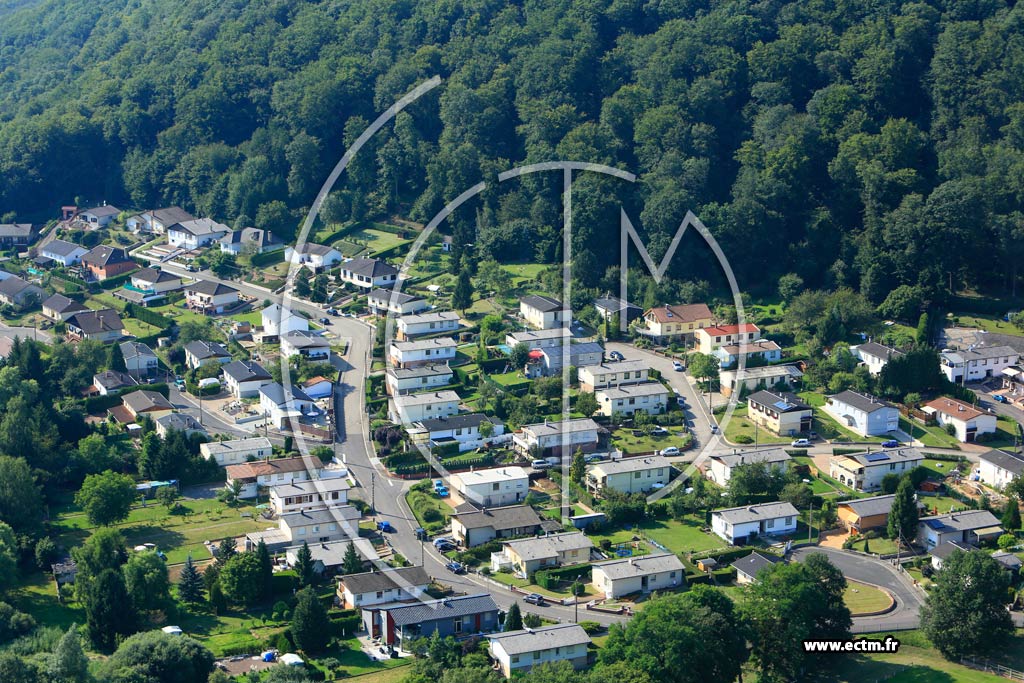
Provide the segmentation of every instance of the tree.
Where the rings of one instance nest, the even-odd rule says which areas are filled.
[[[780,496],[780,500],[789,502],[799,510],[809,509],[813,498],[813,492],[810,486],[802,483],[790,483],[783,488]]]
[[[41,683],[41,674],[36,665],[27,659],[10,652],[0,652],[0,679],[5,683]]]
[[[593,392],[580,391],[576,399],[575,410],[586,417],[590,417],[599,410],[599,405]]]
[[[49,571],[52,564],[56,562],[60,557],[60,552],[55,542],[49,536],[45,536],[36,542],[34,550],[34,554],[37,567],[45,571]]]
[[[19,533],[26,532],[38,527],[42,518],[42,505],[43,497],[30,468],[25,459],[0,455],[0,518]]]
[[[459,274],[457,281],[452,293],[451,306],[455,309],[463,312],[472,305],[472,295],[473,291],[468,269],[462,269]]]
[[[521,630],[523,627],[521,611],[518,602],[513,602],[506,614],[502,630],[506,632]]]
[[[227,599],[222,589],[218,578],[211,583],[208,588],[208,601],[215,614],[220,615],[224,614],[227,610]]]
[[[509,351],[509,361],[513,368],[519,371],[522,371],[529,359],[530,348],[525,342],[519,342]]]
[[[166,562],[159,557],[155,551],[133,553],[123,568],[126,589],[131,597],[136,609],[141,612],[149,610],[158,610],[165,609],[170,603],[170,586]]]
[[[945,560],[941,569],[933,578],[934,584],[921,611],[921,626],[926,636],[947,659],[957,660],[966,655],[982,655],[999,651],[1014,630],[1012,619],[1006,608],[1009,580],[1001,565],[984,551],[961,552],[957,551]]]
[[[581,448],[577,448],[573,456],[570,468],[570,477],[572,481],[578,484],[583,484],[586,476],[586,464],[585,457]]]
[[[87,628],[90,640],[95,648],[103,652],[112,651],[116,645],[120,636],[128,636],[136,630],[137,617],[133,603],[126,589],[124,580],[120,571],[109,569],[105,569],[89,583],[84,603]]]
[[[363,570],[363,562],[355,547],[354,542],[350,541],[347,547],[342,563],[341,571],[345,575],[361,573]]]
[[[884,475],[881,482],[881,492],[886,495],[895,493],[899,485],[901,478],[899,474],[893,472],[889,472]]]
[[[83,650],[78,631],[77,625],[72,624],[56,645],[47,664],[47,675],[52,683],[88,683],[91,678],[89,672],[89,661]]]
[[[260,539],[255,552],[260,564],[260,598],[265,600],[271,597],[273,593],[273,564],[268,547],[263,539]]]
[[[715,357],[698,352],[689,355],[688,360],[688,368],[691,375],[699,381],[702,381],[712,388],[719,376],[719,368],[718,361]]]
[[[156,500],[170,510],[176,507],[178,498],[179,497],[177,489],[173,486],[163,486],[157,490],[155,496]]]
[[[190,554],[189,554],[180,575],[178,586],[178,595],[180,600],[188,604],[197,604],[202,600],[204,587],[202,577],[195,565]]]
[[[315,578],[314,565],[311,551],[307,542],[303,542],[303,544],[297,552],[295,566],[298,582],[300,587],[305,587],[313,585]]]
[[[130,477],[109,470],[101,474],[87,476],[75,498],[76,503],[83,508],[90,522],[95,525],[106,526],[122,521],[127,518],[137,494],[134,483]]]
[[[915,336],[917,344],[923,346],[927,346],[930,341],[930,319],[927,312],[922,312],[919,318]]]
[[[121,566],[128,560],[123,537],[118,530],[110,528],[102,528],[95,531],[85,542],[82,546],[72,549],[71,554],[77,565],[76,584],[76,591],[87,592],[88,585],[92,578],[99,576],[104,570],[114,570],[120,574]]]
[[[919,516],[913,483],[909,477],[904,476],[897,487],[888,519],[887,531],[889,538],[908,543],[916,537]]]
[[[307,587],[297,593],[297,601],[293,616],[291,627],[291,633],[296,646],[307,653],[315,654],[324,650],[330,642],[331,625],[325,607],[311,588]]]
[[[1021,516],[1018,502],[1016,497],[1009,497],[1001,521],[1003,527],[1008,531],[1015,532],[1021,529]]]
[[[224,597],[232,603],[243,605],[251,605],[259,599],[261,588],[261,570],[259,558],[253,552],[244,552],[232,556],[222,567],[219,574],[218,584],[223,591]]]
[[[800,293],[804,287],[804,280],[798,275],[794,273],[789,273],[780,277],[778,283],[778,293],[783,302],[787,302]]]
[[[147,683],[205,683],[213,670],[214,658],[212,653],[197,641],[187,636],[166,634],[161,631],[152,631],[134,635],[126,639],[103,666],[103,680],[132,681],[141,680]]]
[[[237,544],[234,537],[227,537],[220,541],[214,554],[215,563],[218,568],[222,567],[233,557],[237,554]]]

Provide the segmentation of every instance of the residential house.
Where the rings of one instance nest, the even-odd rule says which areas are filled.
[[[759,537],[784,535],[793,533],[797,529],[798,511],[790,502],[773,502],[716,510],[712,512],[712,531],[731,545],[745,545]]]
[[[339,251],[333,248],[308,242],[294,247],[289,246],[285,250],[285,261],[295,265],[304,265],[315,272],[342,262],[343,256]]]
[[[359,539],[358,524],[361,515],[358,509],[350,505],[299,511],[277,516],[278,528],[247,534],[246,547],[251,548],[263,540],[271,551],[275,552],[287,546],[300,546],[304,543],[308,543],[312,549],[316,545]]]
[[[702,353],[712,355],[719,347],[738,345],[745,342],[749,344],[761,338],[761,330],[756,324],[746,323],[742,325],[724,325],[704,327],[696,330],[695,335],[698,350]]]
[[[922,406],[922,411],[933,416],[938,424],[947,429],[951,425],[955,431],[956,438],[961,442],[967,443],[976,441],[979,435],[991,433],[995,433],[997,429],[997,415],[990,413],[984,412],[967,403],[953,398],[939,397]]]
[[[182,277],[168,271],[151,267],[146,267],[131,275],[130,283],[135,289],[148,294],[163,294],[183,288]]]
[[[361,561],[361,571],[369,571],[381,564],[381,560],[371,541],[366,538],[344,538],[340,540],[324,543],[315,543],[309,544],[314,574],[321,576],[332,576],[337,574],[342,570],[350,543],[354,548]],[[298,555],[303,545],[294,545],[284,549],[286,565],[294,570],[298,561]]]
[[[559,300],[543,295],[527,295],[520,300],[520,315],[530,326],[536,329],[549,329],[563,327],[567,321],[571,322],[571,311]]]
[[[159,359],[153,350],[146,344],[134,341],[125,341],[120,344],[120,350],[124,360],[127,372],[135,377],[151,377],[159,368]]]
[[[160,393],[148,390],[140,390],[123,394],[122,399],[123,405],[136,421],[144,415],[154,420],[174,412],[174,406]]]
[[[435,632],[442,638],[453,637],[457,639],[481,633],[489,633],[499,630],[498,608],[489,594],[482,593],[448,597],[436,600],[424,600],[370,606],[362,609],[363,625],[371,638],[379,638],[385,648],[400,652],[408,651],[411,643],[421,638],[432,636]]]
[[[269,499],[271,508],[278,516],[294,512],[324,509],[348,504],[348,493],[350,486],[347,478],[341,477],[328,478],[286,483],[270,486]]]
[[[67,328],[67,336],[69,340],[75,341],[87,339],[103,342],[113,342],[118,340],[123,336],[124,325],[117,311],[113,309],[102,309],[98,310],[90,310],[74,313],[65,320]]]
[[[91,208],[83,211],[78,214],[77,219],[86,223],[93,228],[98,228],[105,227],[111,223],[121,213],[120,209],[112,205],[108,205],[104,205]]]
[[[891,473],[898,476],[922,464],[924,457],[916,448],[898,448],[860,454],[837,456],[830,459],[830,476],[844,485],[859,491],[870,492],[880,490],[884,476]]]
[[[315,400],[329,397],[333,394],[334,388],[334,382],[326,377],[320,376],[316,376],[302,382],[302,391]]]
[[[839,522],[849,531],[855,533],[863,533],[868,530],[886,527],[888,522],[888,517],[895,497],[894,493],[867,498],[855,499],[839,502],[837,509]]]
[[[793,393],[762,390],[749,395],[747,399],[747,418],[772,433],[781,436],[792,436],[796,434],[809,432],[813,426],[813,408],[805,403]]]
[[[180,207],[173,206],[145,212],[129,217],[126,223],[127,228],[134,233],[147,232],[162,234],[166,233],[168,228],[173,225],[194,220],[194,216]]]
[[[193,369],[209,365],[230,363],[232,359],[230,352],[221,343],[199,340],[194,340],[184,346],[186,361],[186,366]]]
[[[219,240],[225,235],[230,232],[230,228],[209,218],[200,218],[173,224],[167,228],[168,242],[170,246],[191,250],[199,249]]]
[[[409,425],[427,419],[433,419],[452,416],[458,413],[461,400],[457,393],[451,390],[445,390],[415,394],[407,394],[395,396],[389,399],[389,419],[393,422]]]
[[[114,394],[125,388],[130,387],[138,386],[138,381],[130,375],[126,373],[114,370],[108,370],[95,374],[92,379],[92,385],[98,395],[104,396]]]
[[[190,309],[209,314],[220,314],[238,305],[240,299],[238,290],[228,285],[217,282],[201,280],[185,286],[186,303]]]
[[[223,376],[228,389],[233,396],[237,399],[247,398],[257,396],[260,388],[264,385],[273,382],[271,374],[255,361],[245,360],[235,360],[223,366]]]
[[[164,438],[168,437],[172,431],[180,431],[187,435],[198,434],[206,434],[206,429],[192,416],[187,414],[174,412],[155,419],[155,428],[158,435]]]
[[[489,643],[488,652],[505,678],[511,678],[523,676],[535,666],[560,662],[568,662],[574,670],[585,669],[589,663],[589,653],[588,648],[592,641],[585,630],[576,623],[562,623],[531,629],[516,630],[487,636]]]
[[[408,430],[414,441],[424,441],[430,449],[437,448],[445,449],[456,445],[459,453],[479,448],[488,443],[498,443],[510,440],[510,435],[505,434],[503,423],[497,417],[490,417],[480,413],[456,414],[449,416],[422,420]],[[486,431],[480,427],[487,422],[490,426],[486,437],[481,432]]]
[[[698,304],[670,305],[665,305],[649,309],[643,313],[644,325],[637,330],[643,335],[649,337],[655,342],[665,344],[672,342],[679,341],[689,344],[694,341],[696,330],[712,326],[713,314],[705,303]]]
[[[788,390],[795,387],[801,380],[803,373],[796,364],[780,365],[746,368],[740,377],[739,371],[735,369],[724,369],[719,374],[719,382],[723,396],[731,396],[734,392],[753,391],[765,389]]]
[[[280,335],[280,350],[282,355],[287,358],[300,355],[310,360],[325,360],[329,359],[331,351],[329,339],[316,332],[298,330],[293,330]]]
[[[602,461],[587,467],[586,476],[586,487],[592,494],[600,495],[609,489],[624,494],[645,493],[663,487],[669,483],[672,477],[672,466],[665,457],[658,455],[617,459],[619,460]]]
[[[936,546],[929,551],[931,567],[936,571],[941,570],[945,561],[955,553],[960,552],[972,552],[979,549],[978,547],[970,543],[958,540],[954,540],[944,542]]]
[[[0,281],[0,303],[18,310],[26,309],[39,304],[46,298],[46,292],[40,287],[16,276],[11,277]]]
[[[0,223],[0,248],[4,249],[8,249],[16,247],[26,247],[32,244],[38,238],[38,232],[34,226],[28,223]]]
[[[1003,370],[1018,363],[1019,359],[1019,353],[1009,346],[974,346],[966,350],[952,351],[944,351],[940,353],[940,367],[948,380],[955,383],[978,381],[993,377],[1002,377]]]
[[[453,380],[453,370],[446,364],[437,364],[435,365],[421,365],[410,367],[389,367],[386,371],[386,382],[388,395],[397,395],[419,391],[431,390],[451,384]]]
[[[54,239],[43,246],[39,248],[39,255],[49,259],[65,267],[77,264],[81,261],[81,259],[89,250],[77,244],[59,239]]]
[[[356,574],[350,574],[339,577],[336,596],[343,609],[357,609],[370,606],[420,600],[432,582],[431,578],[421,566],[393,568]]]
[[[505,340],[507,346],[514,347],[521,343],[526,344],[529,349],[541,349],[561,347],[567,339],[572,339],[572,334],[569,329],[561,327],[537,330],[508,333]]]
[[[858,345],[850,347],[851,354],[867,367],[872,376],[878,375],[888,362],[903,355],[902,351],[871,341]]]
[[[609,417],[618,414],[626,416],[632,416],[639,412],[654,415],[660,414],[666,411],[668,403],[668,390],[659,382],[648,382],[626,386],[620,386],[598,390],[595,394],[599,407],[599,414]]]
[[[578,449],[588,453],[597,449],[602,429],[592,418],[582,418],[559,422],[546,422],[522,426],[520,431],[513,436],[514,447],[519,453],[531,455],[536,452],[539,457],[571,455]]]
[[[83,312],[90,310],[85,304],[60,294],[54,294],[42,302],[42,312],[44,316],[56,322],[63,322],[76,313]]]
[[[137,264],[130,258],[124,249],[100,244],[81,256],[81,262],[89,276],[99,282],[128,272],[136,268]]]
[[[441,337],[410,341],[395,341],[390,344],[389,356],[393,365],[403,368],[413,367],[419,365],[446,363],[456,358],[457,343],[451,337]]]
[[[460,327],[460,317],[458,313],[451,311],[438,311],[403,316],[397,320],[397,336],[401,339],[407,339],[418,336],[457,332]]]
[[[979,477],[982,482],[997,489],[1001,489],[1018,477],[1024,475],[1024,456],[1000,450],[989,450],[979,456]]]
[[[541,531],[542,522],[536,511],[530,505],[511,505],[508,506],[478,510],[457,511],[450,516],[452,537],[465,547],[470,548],[485,544],[495,539],[506,539],[536,535]]]
[[[578,367],[586,365],[594,365],[603,362],[604,348],[597,342],[572,343],[566,350],[564,346],[542,349],[537,352],[531,352],[528,363],[524,369],[524,374],[530,378],[560,374],[566,360],[570,367]]]
[[[315,457],[296,456],[286,458],[257,460],[235,464],[227,464],[225,470],[227,486],[231,486],[236,481],[241,483],[242,487],[239,497],[248,499],[257,497],[259,489],[274,486],[307,481],[317,477],[323,466],[319,459]],[[222,462],[215,451],[206,458],[213,457],[218,460],[218,464],[225,464],[229,456],[225,456]],[[254,443],[247,449],[254,450],[262,450],[262,446]],[[253,439],[246,439],[245,442],[253,442]]]
[[[504,466],[488,469],[476,469],[466,472],[451,474],[450,485],[464,500],[478,506],[490,508],[523,503],[529,491],[529,476],[521,466]]]
[[[392,289],[379,288],[372,291],[367,295],[367,306],[373,315],[386,315],[390,313],[398,316],[417,313],[430,309],[430,304],[421,297]]]
[[[221,252],[228,253],[235,255],[271,253],[285,248],[286,244],[270,231],[252,227],[248,227],[240,230],[230,231],[218,240]]]
[[[592,564],[592,584],[609,600],[615,600],[628,595],[644,595],[656,591],[672,590],[686,585],[685,574],[685,567],[679,557],[671,553],[656,553],[638,557],[618,558]]]
[[[267,417],[267,421],[277,429],[283,429],[290,426],[293,421],[299,420],[303,416],[315,413],[316,409],[314,400],[297,387],[287,390],[280,384],[275,382],[263,385],[259,388],[260,402],[260,408]]]
[[[276,337],[288,332],[309,330],[309,320],[296,310],[283,307],[279,304],[274,303],[261,310],[261,321],[263,329],[263,338]]]
[[[998,519],[988,510],[965,510],[941,515],[923,517],[919,521],[916,541],[929,551],[945,543],[953,541],[978,545],[982,542],[995,539],[1004,532]]]
[[[267,437],[254,437],[250,438],[209,442],[200,445],[200,454],[207,460],[214,460],[218,465],[223,466],[238,464],[253,460],[262,460],[272,455],[273,449],[272,444]]]
[[[373,290],[379,288],[391,288],[397,281],[399,272],[397,268],[383,260],[371,258],[357,258],[342,262],[340,276],[341,281],[363,289]]]
[[[851,390],[847,390],[832,396],[828,396],[823,409],[845,427],[862,436],[878,436],[899,430],[899,411],[894,405],[870,395]]]
[[[526,577],[541,569],[585,563],[589,561],[593,544],[590,538],[577,531],[573,531],[528,538],[508,540],[504,541],[500,552],[492,553],[491,564],[492,571],[511,570],[519,577]]]
[[[594,300],[594,305],[603,320],[610,322],[617,316],[619,321],[625,321],[626,325],[630,323],[643,315],[643,309],[640,307],[623,300],[608,293]]]
[[[776,564],[782,562],[782,559],[776,556],[755,551],[750,554],[737,560],[730,565],[736,570],[736,581],[738,585],[745,585],[753,583],[756,581],[761,572]]]
[[[645,361],[637,360],[627,360],[614,363],[604,363],[579,367],[577,373],[581,391],[593,392],[602,389],[645,383],[649,381],[649,366]]]
[[[709,457],[708,477],[718,485],[724,487],[728,484],[734,471],[738,467],[755,463],[763,463],[770,469],[777,469],[785,472],[788,468],[792,458],[785,450],[779,447],[738,451],[734,449],[733,453],[725,454],[715,454]]]
[[[753,362],[762,363],[771,363],[781,360],[781,347],[775,341],[764,339],[759,339],[745,344],[731,344],[720,346],[714,350],[712,355],[718,360],[721,367],[725,368],[736,367],[742,357],[746,365]]]

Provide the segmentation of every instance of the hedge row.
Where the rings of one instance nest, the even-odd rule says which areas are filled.
[[[129,281],[132,276],[139,270],[135,269],[126,273],[106,279],[99,283],[101,288],[105,290],[112,290],[120,287]]]
[[[535,572],[534,579],[534,583],[547,590],[552,590],[558,587],[562,582],[568,582],[587,577],[591,574],[591,567],[588,565],[575,565],[573,566],[548,570],[539,570]],[[589,581],[584,581],[583,585]]]
[[[166,330],[174,325],[174,321],[167,317],[148,308],[130,302],[125,305],[125,312],[128,316],[157,327],[162,330]]]
[[[447,468],[455,468],[462,469],[471,467],[486,466],[493,464],[494,458],[490,455],[478,456],[480,457],[461,459],[454,459],[441,463]],[[423,462],[419,463],[399,466],[394,469],[394,473],[398,475],[419,474],[431,471],[431,463]]]

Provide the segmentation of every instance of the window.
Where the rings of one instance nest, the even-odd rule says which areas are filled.
[[[766,523],[766,528],[773,528],[775,524],[775,520],[773,519],[768,519]]]
[[[788,526],[792,525],[793,520],[793,516],[789,516],[785,518],[785,525]]]
[[[892,471],[896,469],[896,464],[894,463],[890,463],[890,471]]]
[[[514,664],[518,664],[520,660],[520,659],[519,655],[512,655],[510,659],[511,663]]]
[[[640,473],[639,471],[634,473],[634,477],[635,479],[639,479],[641,476],[641,471]]]
[[[383,592],[381,591],[377,591],[376,593],[376,597],[379,599],[383,597]]]
[[[453,627],[455,633],[462,633],[463,629],[463,617],[458,617],[453,620]]]
[[[534,652],[533,653],[533,658],[536,662],[536,660],[540,660],[541,656],[541,652],[540,651],[536,651]]]
[[[492,491],[498,491],[499,489],[499,483],[496,483],[492,484]]]

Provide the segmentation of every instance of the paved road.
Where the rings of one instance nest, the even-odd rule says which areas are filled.
[[[52,334],[46,331],[31,327],[11,327],[0,322],[0,336],[5,336],[13,338],[20,337],[20,338],[37,340],[48,344],[52,342]]]

